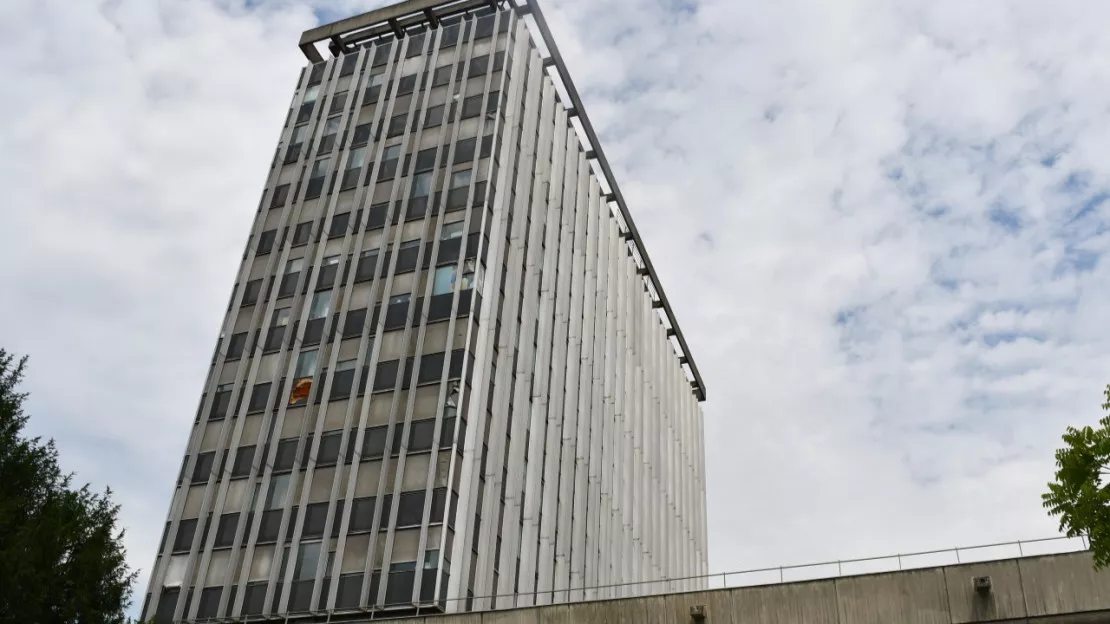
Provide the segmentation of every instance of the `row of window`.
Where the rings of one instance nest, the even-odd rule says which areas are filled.
[[[399,493],[395,529],[419,527],[422,523],[426,492],[422,490]],[[373,531],[376,496],[353,499],[348,517],[347,535]],[[261,512],[256,544],[276,543],[279,539],[284,507],[280,501]],[[317,539],[324,537],[329,503],[322,502],[306,505],[301,540]],[[234,512],[221,515],[218,520],[213,545],[214,550],[233,547],[241,513]],[[180,520],[170,553],[177,554],[187,553],[191,550],[196,531],[200,525],[198,518]],[[447,488],[437,488],[432,491],[429,526],[443,523],[447,497]],[[392,509],[392,495],[382,496],[382,504],[377,517],[379,530],[387,530]],[[342,527],[341,520],[344,515],[344,500],[338,500],[330,537],[339,537]],[[292,506],[290,516],[290,523],[285,533],[285,543],[293,542],[292,522],[297,517],[299,506]],[[253,524],[254,512],[249,512],[246,519],[246,528],[241,537],[241,544],[246,544],[249,538],[249,529]],[[203,526],[201,548],[209,535],[211,518]],[[452,502],[457,501],[457,495],[452,492]],[[268,506],[274,490],[271,486],[271,495],[267,499]],[[448,524],[453,524],[453,515]]]
[[[341,255],[324,257],[317,276],[313,306],[330,306],[330,292],[320,293],[334,288],[337,277],[341,283],[346,283],[353,265],[355,270],[354,281],[358,283],[373,279],[379,258],[379,249],[370,249],[361,251],[356,265],[353,256],[349,256],[340,277]],[[458,271],[456,263],[463,250],[462,222],[445,225],[435,258],[436,271],[433,280],[433,289],[438,288],[443,290],[432,292],[433,296],[453,292]],[[265,299],[269,298],[276,282],[278,299],[295,295],[303,272],[305,276],[302,292],[307,294],[311,282],[305,269],[305,257],[288,259],[280,279],[270,277]],[[396,264],[392,267],[396,276],[414,271],[419,267],[427,269],[432,265],[433,244],[425,244],[422,263],[420,253],[421,239],[414,239],[400,243],[396,250]],[[476,231],[466,237],[463,290],[473,287],[476,268],[474,261],[479,255],[479,248],[484,241]],[[261,300],[264,278],[258,278],[244,283],[240,306],[254,306]],[[389,275],[393,251],[386,251],[380,265],[379,278]],[[285,325],[276,322],[272,326]],[[484,248],[481,256],[486,256]],[[325,313],[315,318],[322,318]]]
[[[387,580],[387,587],[383,602],[387,606],[411,604],[417,570],[417,562],[399,562],[391,565]],[[434,603],[437,574],[441,577],[441,600],[445,599],[448,574],[438,570],[438,551],[427,551],[421,575],[420,603]],[[339,577],[335,607],[339,609],[359,608],[364,575],[360,572],[344,574]],[[310,611],[314,579],[292,581],[287,612],[292,613]],[[241,615],[261,615],[264,610],[267,581],[247,583]],[[154,624],[171,624],[181,591],[180,587],[164,587],[154,619]],[[197,620],[219,617],[218,609],[224,588],[219,586],[202,588],[197,613]],[[376,570],[372,573],[369,591],[369,605],[377,605],[378,592],[382,571]],[[330,578],[324,578],[317,609],[324,610],[329,594]],[[278,612],[283,583],[276,584],[271,610]],[[230,616],[234,605],[237,586],[232,586],[224,615]],[[185,604],[191,604],[195,588],[190,588]],[[306,560],[312,557],[312,552],[305,554]],[[300,555],[297,566],[302,565]],[[306,561],[305,567],[311,567]]]
[[[377,362],[371,393],[392,391],[400,380],[400,389],[440,382],[446,364],[448,380],[462,377],[464,360],[467,356],[464,349],[457,349],[448,354],[443,352],[422,354],[418,368],[415,356],[409,356],[404,363],[398,359]],[[291,407],[308,403],[317,369],[318,349],[302,350],[297,360],[293,385],[288,402]],[[333,371],[329,401],[343,400],[351,397],[355,389],[355,376],[358,369],[357,359],[339,361]],[[228,417],[234,383],[224,383],[216,387],[207,421],[217,421]],[[247,412],[252,413],[267,410],[273,382],[261,382],[251,389]],[[365,364],[358,382],[357,395],[362,397],[366,392],[369,379],[370,366]],[[324,378],[329,372],[325,368],[320,374],[320,383],[316,386],[315,403],[320,404],[323,399]],[[244,393],[240,393],[235,409],[230,412],[234,417],[238,412]],[[278,389],[285,386],[285,378],[278,383]],[[473,369],[472,364],[468,369],[467,377]]]
[[[407,450],[408,455],[432,450],[435,431],[435,418],[410,422]],[[359,457],[360,461],[378,460],[384,458],[388,436],[388,425],[365,428]],[[342,430],[322,434],[315,461],[317,467],[333,466],[339,462]],[[279,440],[272,471],[278,473],[292,471],[296,466],[299,438]],[[247,477],[251,475],[257,445],[248,445],[237,448],[230,475],[232,479]],[[216,451],[209,451],[197,455],[190,478],[190,484],[204,484],[209,480],[215,463]],[[453,415],[444,417],[440,431],[440,448],[450,448],[456,440],[454,407],[449,407],[448,412]],[[401,452],[402,431],[400,423],[396,427],[390,454],[395,457]],[[313,437],[309,434],[301,451],[300,468],[306,470]],[[352,430],[349,434],[349,442],[345,456],[346,463],[354,463],[356,432]],[[465,440],[466,420],[459,422],[458,440]],[[262,446],[262,458],[267,458],[269,445]],[[187,456],[181,468],[189,461]],[[221,465],[220,474],[226,468]],[[225,461],[230,453],[223,455]]]

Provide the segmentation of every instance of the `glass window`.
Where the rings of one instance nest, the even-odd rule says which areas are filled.
[[[407,304],[410,298],[410,294],[406,293],[407,294],[396,295],[389,298],[388,304],[390,305],[401,304]]]
[[[425,128],[435,127],[442,124],[444,111],[444,105],[437,105],[428,108],[425,124]]]
[[[326,317],[330,313],[331,292],[317,292],[313,297],[310,309],[308,320],[312,320]]]
[[[347,165],[348,170],[361,168],[365,162],[365,155],[366,147],[359,147],[359,148],[352,150],[349,157]]]
[[[336,116],[328,119],[325,124],[324,133],[325,136],[337,134],[339,130],[340,124],[340,116]]]
[[[323,158],[318,160],[314,164],[310,178],[319,178],[326,175],[330,158]]]
[[[303,267],[303,258],[294,259],[288,260],[286,267],[285,274],[297,273],[301,271]]]
[[[384,73],[370,75],[369,82],[369,87],[381,86],[384,82]]]
[[[453,292],[457,270],[454,265],[437,268],[435,272],[432,295],[438,295]]]
[[[425,554],[424,565],[424,569],[436,569],[438,566],[439,554],[439,550],[427,550]]]
[[[432,182],[432,172],[426,172],[415,175],[413,179],[413,184],[412,197],[424,197],[430,194]]]
[[[471,170],[467,169],[468,170],[458,171],[452,174],[451,185],[452,189],[464,187],[469,185],[471,180]]]
[[[395,160],[399,158],[401,151],[401,145],[394,145],[385,148],[383,152],[383,160]]]
[[[321,542],[312,542],[310,543],[302,543],[299,548],[297,554],[297,558],[293,580],[298,581],[313,580],[316,574],[316,570],[321,550]]]
[[[277,309],[274,313],[272,326],[287,326],[290,318],[290,308]]]
[[[298,145],[303,143],[307,133],[307,124],[303,124],[295,127],[290,140],[290,145]]]
[[[317,99],[319,91],[319,85],[313,85],[306,89],[304,98],[303,103],[309,103],[313,102]]]
[[[269,488],[265,502],[265,509],[276,509],[284,506],[289,487],[290,479],[290,474],[283,474],[281,475],[273,475],[271,478]]]
[[[317,349],[306,351],[302,351],[299,356],[296,367],[295,378],[311,377],[315,374],[318,354]]]
[[[344,371],[353,370],[357,367],[357,360],[353,359],[349,360],[343,361],[337,363],[335,368],[335,372],[340,372]]]
[[[444,224],[441,233],[441,240],[449,240],[459,238],[463,236],[464,222],[462,221],[456,221],[456,222]]]

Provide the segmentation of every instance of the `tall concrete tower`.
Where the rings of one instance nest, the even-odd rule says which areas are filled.
[[[484,610],[698,588],[700,581],[674,580],[707,573],[703,427],[704,385],[587,115],[535,0],[411,0],[307,31],[299,44],[311,63],[301,73],[246,248],[180,473],[144,607],[144,617],[169,622],[270,615],[335,622],[446,611]]]

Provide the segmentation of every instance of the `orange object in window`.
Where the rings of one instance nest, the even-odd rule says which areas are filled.
[[[297,379],[294,384],[289,401],[289,405],[296,405],[307,401],[309,397],[312,384],[312,377]]]

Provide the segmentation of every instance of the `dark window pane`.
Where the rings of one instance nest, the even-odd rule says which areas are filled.
[[[268,331],[264,347],[264,352],[270,352],[280,349],[284,337],[285,327],[283,326],[276,326],[270,328]]]
[[[317,466],[323,466],[332,465],[336,464],[338,460],[342,437],[342,432],[335,432],[326,434],[321,437],[320,445],[317,456]]]
[[[287,439],[279,441],[274,462],[274,471],[282,471],[292,469],[296,458],[296,452],[298,441],[297,439]]]
[[[488,15],[478,19],[475,28],[474,39],[480,39],[492,36],[494,28],[494,15]],[[507,16],[502,14],[502,20],[507,20]]]
[[[364,435],[363,444],[363,448],[361,454],[361,459],[371,459],[383,457],[385,449],[388,430],[388,426],[381,426],[367,429]]]
[[[396,273],[399,274],[410,271],[415,270],[419,259],[420,247],[420,241],[417,239],[402,243],[398,251]]]
[[[173,546],[173,552],[181,552],[190,550],[198,522],[198,519],[188,519],[179,521],[178,529]]]
[[[349,524],[349,532],[369,531],[372,529],[373,515],[375,500],[373,497],[355,499],[352,501],[351,514]]]
[[[425,128],[429,128],[438,126],[442,124],[444,112],[444,105],[439,105],[428,108],[425,124]]]
[[[464,350],[459,349],[453,351],[451,355],[449,378],[457,378],[461,376],[463,366]]]
[[[349,311],[345,319],[342,335],[343,338],[357,337],[361,336],[363,327],[366,321],[366,314],[367,310],[364,308],[362,309]]]
[[[495,53],[494,57],[493,68],[494,71],[499,71],[504,68],[505,58],[505,51],[503,50]]]
[[[180,592],[180,588],[175,587],[173,588],[163,588],[154,619],[154,624],[172,624],[173,618]]]
[[[377,45],[374,51],[372,66],[380,66],[387,63],[392,44],[388,42]]]
[[[214,618],[219,614],[217,612],[222,591],[222,587],[209,587],[202,590],[197,615],[198,619],[205,618]]]
[[[446,498],[446,488],[438,488],[433,491],[432,503],[430,513],[429,523],[442,522],[443,518]]]
[[[278,296],[283,297],[292,296],[296,289],[300,274],[300,272],[292,272],[283,275],[279,286]]]
[[[329,237],[335,238],[344,236],[346,233],[349,225],[351,212],[345,212],[336,215],[333,217],[329,231]]]
[[[399,78],[397,94],[399,96],[408,94],[413,92],[416,84],[417,77],[416,73]]]
[[[441,48],[444,48],[456,45],[459,39],[460,31],[460,24],[455,24],[445,28],[441,40]]]
[[[303,346],[319,344],[322,338],[324,326],[326,318],[319,318],[305,322],[305,332],[302,341]]]
[[[368,219],[366,229],[370,230],[383,227],[386,222],[389,204],[386,203],[372,205],[368,211]]]
[[[452,74],[452,68],[448,65],[436,69],[433,75],[433,80],[432,85],[433,87],[447,84],[451,82]]]
[[[409,39],[406,50],[406,57],[410,58],[418,56],[422,54],[424,45],[425,35],[421,33],[422,34],[412,35]]]
[[[352,145],[361,145],[368,142],[371,134],[371,126],[370,122],[365,124],[361,124],[355,127],[353,134]]]
[[[474,58],[471,60],[469,68],[468,77],[477,77],[485,74],[487,70],[489,62],[489,55],[483,55]]]
[[[214,547],[226,547],[232,545],[239,518],[239,513],[229,513],[221,515],[215,539]]]
[[[239,359],[242,355],[247,339],[247,332],[242,332],[240,333],[234,334],[229,338],[227,346],[225,359],[231,360],[235,359]]]
[[[453,164],[467,163],[473,160],[476,144],[476,138],[468,138],[457,142]]]
[[[248,584],[244,594],[243,615],[258,615],[262,613],[264,606],[264,602],[267,586],[267,582],[263,581]]]
[[[399,364],[399,360],[392,360],[378,363],[374,383],[374,391],[392,389],[396,383]]]
[[[355,275],[356,282],[372,279],[377,261],[377,253],[371,253],[369,254],[363,254],[359,259]]]
[[[313,85],[321,82],[326,68],[326,63],[321,62],[314,65],[310,71],[308,82],[307,85]]]
[[[398,571],[391,571],[388,577],[385,601],[385,605],[402,604],[407,604],[412,602],[412,597],[415,575],[415,569]],[[399,566],[395,564],[390,568]]]
[[[351,53],[343,56],[343,59],[340,71],[339,76],[353,75],[358,58],[357,53]]]
[[[432,296],[429,305],[428,318],[429,322],[443,320],[449,318],[451,313],[453,293],[446,293]],[[422,365],[422,371],[424,370]]]
[[[414,168],[414,173],[419,172],[428,171],[434,168],[435,164],[437,150],[435,147],[422,150],[417,153],[416,162]]]
[[[264,255],[270,253],[276,240],[277,230],[273,229],[261,233],[259,236],[256,252],[257,255]]]
[[[290,184],[283,184],[275,187],[271,200],[270,208],[276,208],[284,205],[288,196]]]
[[[347,370],[342,370],[334,372],[329,400],[337,400],[349,397],[353,386],[354,377],[356,370],[354,367]]]
[[[269,395],[271,384],[270,382],[260,384],[256,384],[253,388],[248,407],[248,411],[261,411],[265,409]]]
[[[282,509],[274,509],[263,512],[260,523],[257,542],[261,543],[266,542],[273,542],[277,540],[280,529],[280,525],[283,511]]]
[[[426,354],[422,356],[420,366],[417,383],[425,383],[439,380],[442,375],[442,371],[445,358],[445,353],[440,353]]]
[[[359,601],[361,592],[363,576],[362,573],[351,573],[340,576],[335,606],[337,609],[352,608],[359,606]]]
[[[306,512],[302,534],[302,538],[322,537],[324,533],[328,508],[328,503],[317,503],[308,505],[305,509]]]
[[[435,419],[426,419],[412,422],[410,426],[410,435],[409,452],[422,451],[431,449],[435,430]]]
[[[408,301],[397,303],[391,304],[387,307],[384,328],[387,331],[399,329],[405,326],[407,320],[408,308]],[[398,267],[398,274],[402,271]]]
[[[215,451],[202,453],[197,456],[192,475],[191,482],[195,484],[207,482],[211,474],[214,463]]]
[[[254,445],[240,447],[237,449],[232,471],[232,477],[241,477],[249,475],[252,467],[254,453],[256,448]]]
[[[405,131],[407,119],[407,114],[400,114],[392,117],[390,120],[388,128],[387,137],[391,137],[400,136]]]
[[[405,492],[400,495],[397,522],[397,527],[417,525],[421,523],[425,494],[422,490],[415,492]]]
[[[464,119],[475,117],[481,113],[482,107],[482,95],[476,95],[465,98],[463,102],[462,113],[461,118]]]
[[[294,231],[292,242],[293,247],[306,244],[311,240],[311,237],[313,222],[304,222],[299,224],[298,224]]]
[[[251,305],[257,302],[261,291],[263,280],[261,279],[252,280],[246,283],[242,300],[242,305]]]

